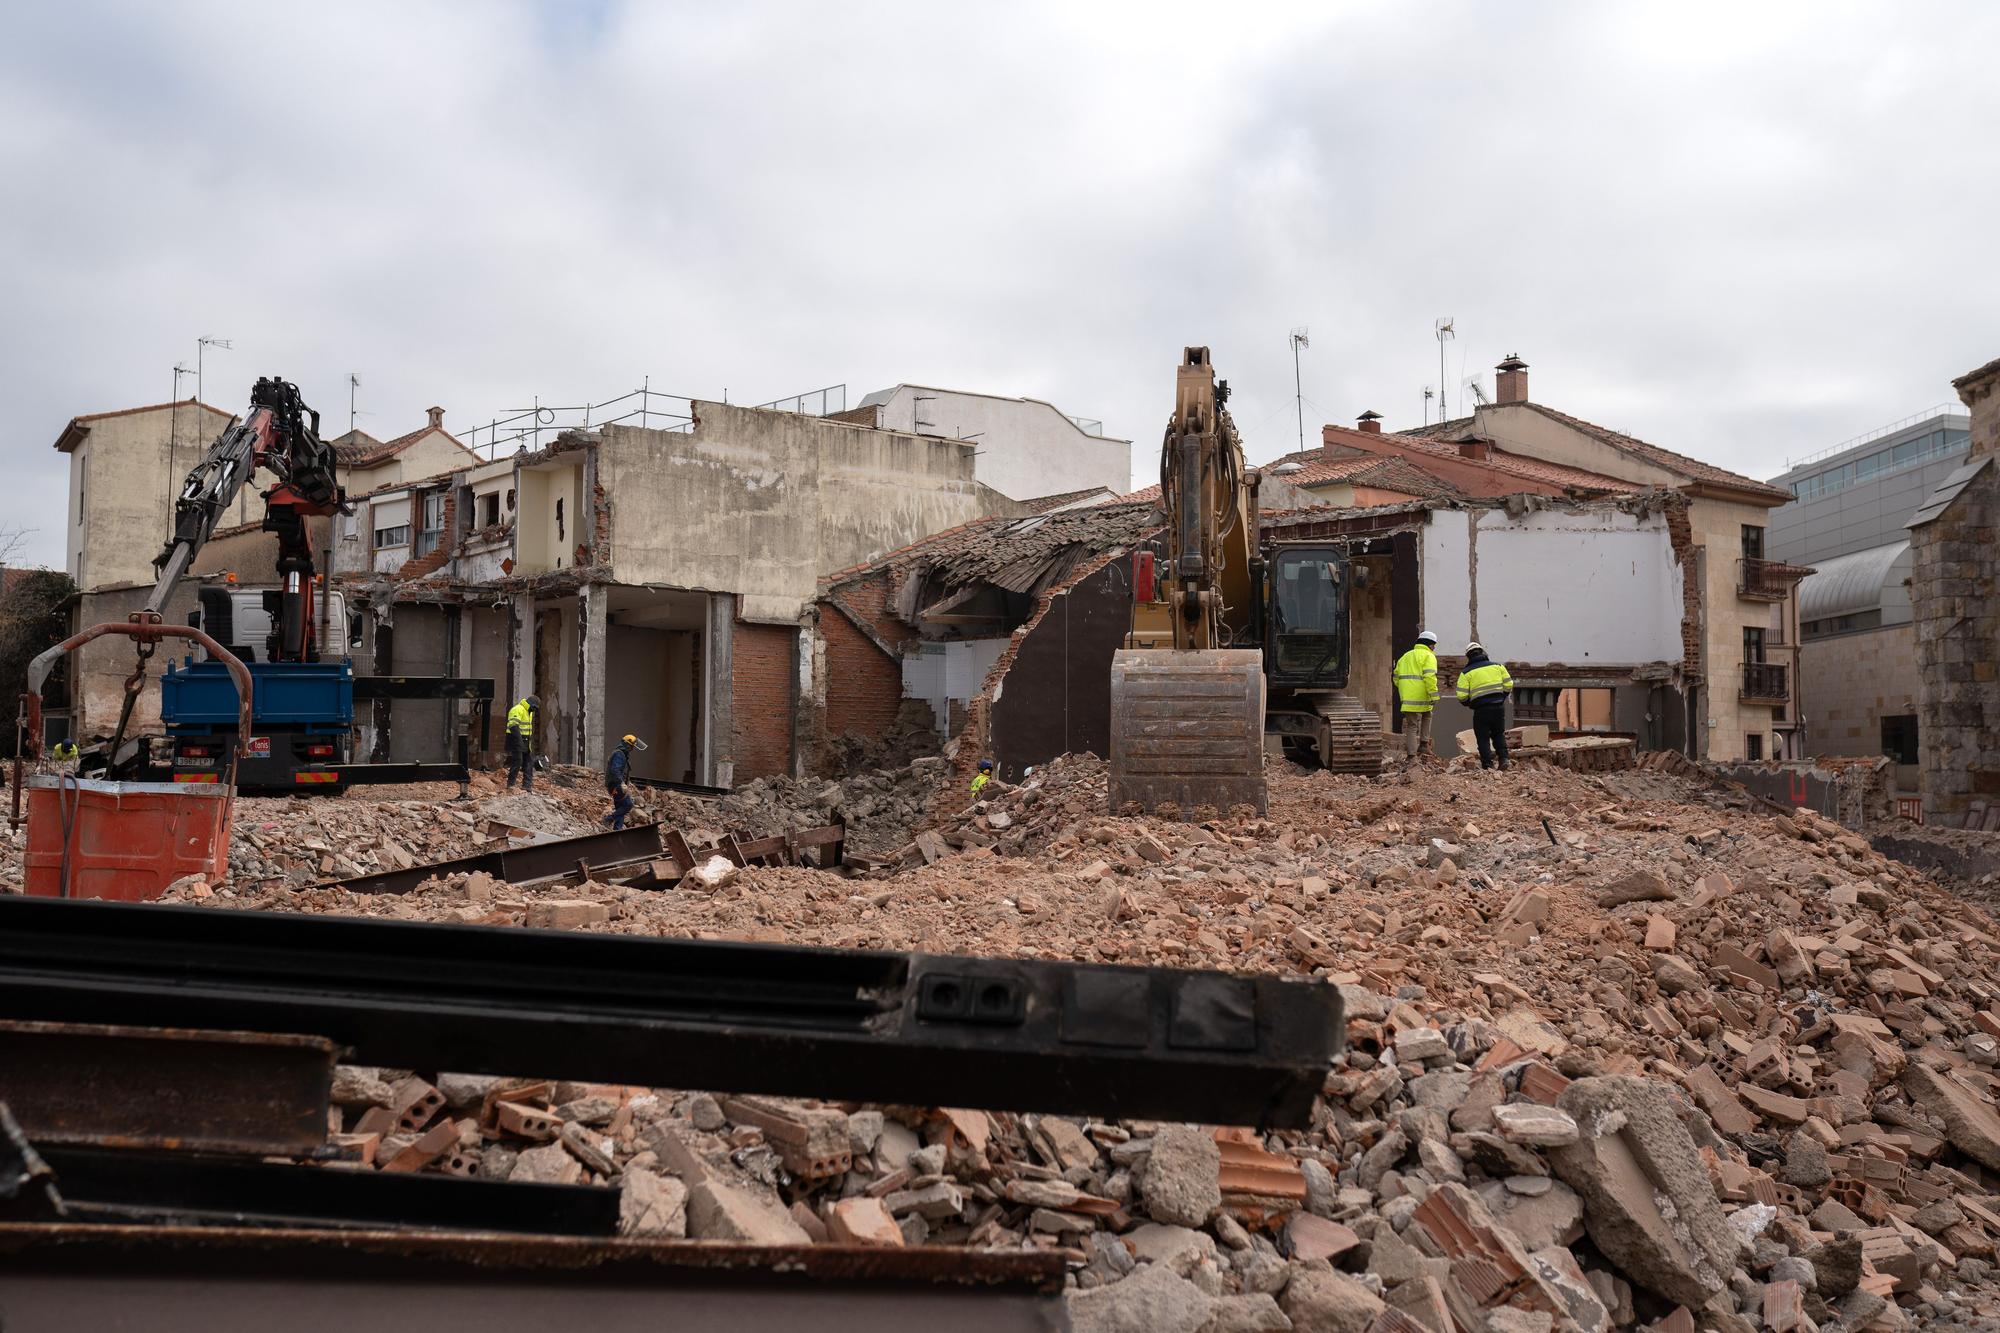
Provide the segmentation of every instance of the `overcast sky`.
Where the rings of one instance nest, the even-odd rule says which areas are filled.
[[[89,4],[11,6],[0,54],[0,375],[11,402],[0,526],[31,528],[30,559],[61,563],[66,461],[50,447],[70,415],[162,401],[202,334],[234,341],[208,357],[205,398],[240,412],[256,374],[283,374],[344,431],[349,371],[360,375],[361,426],[383,438],[414,428],[431,402],[459,429],[530,401],[602,401],[637,386],[752,403],[844,381],[850,400],[901,380],[1045,399],[1134,439],[1137,480],[1150,481],[1182,345],[1209,343],[1255,460],[1295,446],[1291,328],[1311,329],[1302,360],[1307,428],[1377,409],[1394,429],[1416,424],[1439,369],[1434,319],[1456,318],[1446,386],[1456,415],[1464,380],[1516,351],[1531,363],[1535,399],[1754,475],[1952,397],[1949,379],[2000,354],[1994,238],[2000,191],[2000,5],[1625,4],[987,5]]]

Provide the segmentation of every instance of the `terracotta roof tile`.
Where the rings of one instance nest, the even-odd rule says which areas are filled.
[[[1661,447],[1538,404],[1524,404],[1549,418],[1570,426],[1620,451],[1667,470],[1679,473],[1696,482],[1706,482],[1770,498],[1780,503],[1790,502],[1794,498],[1789,491]]]

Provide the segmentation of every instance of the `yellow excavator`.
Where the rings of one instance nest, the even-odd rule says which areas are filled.
[[[1217,382],[1207,347],[1190,347],[1177,373],[1175,406],[1160,457],[1165,552],[1138,551],[1133,558],[1133,621],[1123,649],[1114,654],[1111,684],[1110,809],[1193,818],[1202,807],[1253,806],[1260,815],[1269,807],[1263,765],[1267,735],[1278,737],[1288,757],[1342,772],[1376,774],[1381,762],[1380,718],[1346,692],[1350,663],[1349,597],[1356,570],[1338,544],[1260,541],[1257,474],[1247,467],[1238,433],[1226,409],[1228,382]]]

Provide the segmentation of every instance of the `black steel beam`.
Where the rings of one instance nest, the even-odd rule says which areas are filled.
[[[342,785],[378,785],[441,781],[464,782],[469,778],[469,768],[464,762],[408,762],[404,763],[366,763],[331,766]]]
[[[617,1231],[619,1192],[601,1187],[493,1182],[444,1175],[329,1168],[212,1157],[183,1152],[151,1152],[35,1145],[52,1172],[68,1218],[80,1221],[119,1221],[181,1226],[208,1223],[447,1230],[609,1236]]]
[[[431,676],[388,675],[354,676],[353,687],[355,700],[396,699],[439,699],[490,700],[494,695],[494,682],[490,679]]]
[[[355,1061],[386,1066],[864,1100],[1303,1127],[1343,1030],[1339,991],[1324,981],[1181,970],[699,941],[140,904],[0,897],[0,1019],[107,1023],[148,1022],[322,1035],[353,1049]]]
[[[653,778],[629,777],[628,781],[636,785],[650,789],[666,790],[698,797],[720,797],[728,795],[732,789],[689,783],[677,782]]]
[[[482,871],[507,882],[521,882],[575,871],[580,861],[594,868],[642,860],[661,855],[660,824],[643,824],[620,830],[502,848],[458,859],[333,881],[324,886],[341,888],[358,893],[407,893],[431,877]]]
[[[0,1095],[30,1139],[42,1147],[64,1144],[128,1148],[152,1147],[253,1155],[308,1156],[324,1147],[335,1049],[326,1038],[279,1034],[55,1023],[0,1022]]]

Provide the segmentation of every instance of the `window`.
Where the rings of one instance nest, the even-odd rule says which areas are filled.
[[[1765,662],[1765,629],[1756,627],[1744,627],[1743,632],[1743,659],[1746,664]]]
[[[1881,752],[1899,764],[1912,765],[1918,763],[1918,717],[1914,715],[1887,715],[1880,718],[1881,740]]]
[[[493,492],[478,498],[478,523],[481,528],[498,526],[500,522],[500,496],[498,492]]]
[[[441,542],[445,496],[442,490],[424,493],[421,498],[420,512],[422,521],[417,533],[415,552],[416,556],[422,556],[436,549]]]
[[[1751,761],[1761,761],[1764,756],[1764,736],[1760,733],[1748,733],[1745,738],[1746,752],[1746,758]]]
[[[1742,556],[1747,560],[1764,560],[1764,540],[1765,530],[1762,526],[1743,525],[1741,529]]]
[[[78,456],[77,507],[76,525],[82,526],[84,522],[85,494],[88,478],[88,453],[83,453]]]
[[[1517,686],[1512,695],[1515,722],[1519,724],[1538,723],[1556,725],[1559,691],[1553,688],[1534,688]]]
[[[342,515],[342,539],[350,541],[358,540],[358,536],[360,517],[358,512]]]
[[[407,523],[399,526],[375,529],[374,544],[375,549],[406,546],[410,543],[410,529]]]

